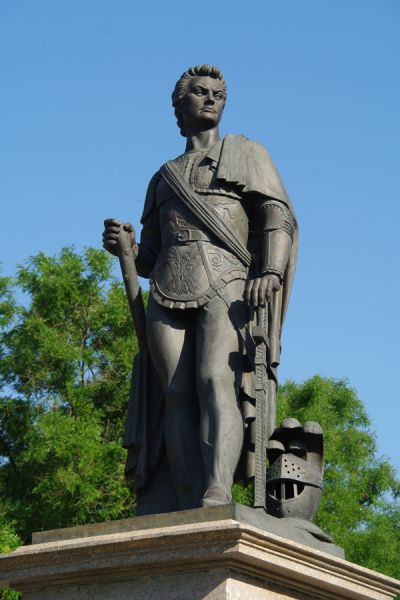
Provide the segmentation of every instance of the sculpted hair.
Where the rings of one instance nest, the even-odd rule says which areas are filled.
[[[208,76],[220,80],[223,89],[224,99],[225,102],[227,97],[226,84],[222,71],[218,67],[206,64],[205,64],[192,67],[185,71],[177,82],[172,95],[172,103],[180,132],[182,136],[186,136],[181,114],[181,107],[183,98],[186,96],[189,85],[192,78],[200,76]]]

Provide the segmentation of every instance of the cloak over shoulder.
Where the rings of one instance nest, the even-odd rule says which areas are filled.
[[[274,198],[283,202],[293,211],[289,198],[278,172],[266,149],[261,144],[252,141],[242,135],[227,135],[223,140],[214,146],[208,154],[210,158],[217,158],[217,178],[237,185],[246,193],[257,193],[269,198]],[[218,158],[215,154],[220,150]]]

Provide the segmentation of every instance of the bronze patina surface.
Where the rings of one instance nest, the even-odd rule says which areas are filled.
[[[275,424],[277,371],[280,359],[280,338],[294,274],[297,251],[297,225],[292,205],[273,162],[263,146],[241,135],[219,136],[219,125],[227,97],[226,83],[220,70],[207,64],[189,68],[177,82],[171,97],[180,132],[186,139],[185,153],[161,166],[150,181],[144,205],[139,244],[132,226],[111,218],[105,221],[104,247],[119,258],[141,350],[135,360],[124,444],[128,450],[127,475],[135,480],[140,516],[230,503],[232,482],[255,480],[255,507],[281,517],[313,519],[322,488],[323,456],[322,432],[317,423],[306,423],[303,427],[294,419],[286,419],[277,430]],[[150,278],[150,295],[146,316],[143,308],[137,274]],[[267,447],[270,466],[267,472]]]

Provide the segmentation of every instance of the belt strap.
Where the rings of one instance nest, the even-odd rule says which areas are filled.
[[[226,225],[214,208],[202,201],[183,177],[172,161],[169,161],[161,167],[160,172],[163,178],[178,197],[206,227],[217,239],[223,243],[225,247],[237,257],[245,266],[250,267],[251,263],[251,255],[247,249]]]
[[[167,239],[167,245],[177,243],[183,243],[193,241],[210,241],[209,234],[196,229],[182,229],[181,230],[169,233]]]

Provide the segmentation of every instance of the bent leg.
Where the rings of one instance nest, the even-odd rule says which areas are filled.
[[[227,304],[217,296],[202,311],[197,323],[196,335],[197,343],[197,386],[201,415],[201,428],[200,432],[202,455],[205,468],[205,492],[202,504],[226,503],[231,501],[231,486],[243,443],[243,421],[238,401],[243,360],[237,331],[230,317]],[[233,282],[238,288],[242,290],[242,282]]]
[[[194,332],[192,324],[193,316],[192,312],[164,308],[150,298],[147,314],[147,331],[149,348],[154,365],[158,372],[165,396],[165,441],[169,465],[176,488],[181,509],[200,507],[204,487],[204,471],[199,442],[199,429],[200,415],[195,385],[195,351]]]

